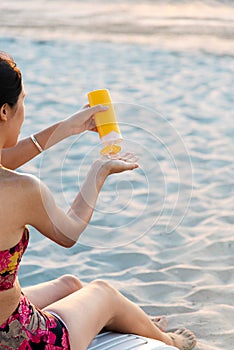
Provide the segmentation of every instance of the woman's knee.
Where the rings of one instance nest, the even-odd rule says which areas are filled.
[[[71,293],[75,292],[83,287],[83,286],[79,279],[75,276],[70,274],[66,274],[58,278],[59,282],[62,284],[65,289],[69,290],[70,294]]]
[[[92,286],[98,290],[100,292],[105,294],[110,297],[116,297],[118,295],[118,291],[112,286],[107,282],[103,280],[99,279],[98,279],[91,282],[91,286]]]

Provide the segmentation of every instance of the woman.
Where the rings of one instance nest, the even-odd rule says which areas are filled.
[[[29,235],[27,225],[31,225],[45,236],[63,247],[70,247],[74,245],[89,222],[99,193],[106,178],[111,174],[138,168],[133,154],[128,154],[117,159],[99,159],[91,166],[83,185],[66,214],[57,207],[49,189],[35,177],[15,172],[14,170],[44,150],[68,136],[96,128],[92,117],[95,113],[106,110],[103,106],[88,107],[69,118],[31,137],[17,143],[18,138],[24,118],[24,101],[25,93],[20,72],[13,60],[8,54],[1,52],[0,57],[0,179],[0,220],[1,224],[0,233],[0,341],[1,349],[62,349],[85,350],[90,342],[103,327],[107,329],[127,333],[133,333],[157,339],[183,350],[191,349],[195,346],[196,340],[192,332],[183,329],[173,333],[165,333],[137,306],[131,302],[108,284],[99,280],[83,286],[80,281],[73,276],[67,275],[56,280],[22,290],[17,277],[18,266],[28,243]]]

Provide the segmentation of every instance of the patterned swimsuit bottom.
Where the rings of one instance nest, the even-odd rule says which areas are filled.
[[[22,294],[18,307],[5,323],[0,326],[0,349],[17,350],[70,350],[67,328],[64,325],[58,318],[51,314],[40,310],[38,308],[31,304],[27,297]]]

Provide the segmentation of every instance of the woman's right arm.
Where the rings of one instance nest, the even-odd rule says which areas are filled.
[[[133,154],[130,158],[129,155],[125,158],[121,157],[113,160],[107,159],[100,159],[93,163],[80,190],[67,213],[57,206],[51,193],[47,187],[37,178],[25,175],[26,186],[24,186],[26,193],[24,204],[24,211],[25,225],[29,224],[35,228],[44,235],[57,243],[65,247],[72,247],[79,238],[80,234],[84,231],[92,216],[98,196],[107,176],[114,173],[122,172],[128,170],[132,170],[138,167]]]
[[[79,134],[87,130],[95,130],[95,122],[93,117],[95,113],[107,110],[107,106],[97,105],[93,107],[85,107],[71,116],[35,134],[34,135],[43,150],[46,150],[62,140],[70,136]],[[11,169],[15,169],[19,167],[27,162],[39,154],[39,151],[35,145],[32,141],[31,137],[29,137],[19,141],[16,145],[10,148],[6,148],[2,150],[1,159],[2,163],[6,168]]]

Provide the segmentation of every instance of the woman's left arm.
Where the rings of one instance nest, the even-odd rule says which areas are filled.
[[[73,135],[78,134],[86,130],[95,130],[94,114],[98,112],[105,111],[107,108],[101,105],[99,105],[92,107],[87,107],[66,119],[51,126],[33,135],[43,150],[47,149],[66,138]],[[39,149],[35,145],[30,137],[28,137],[19,141],[15,147],[7,148],[2,150],[2,163],[6,168],[14,170],[29,161],[40,153]]]

